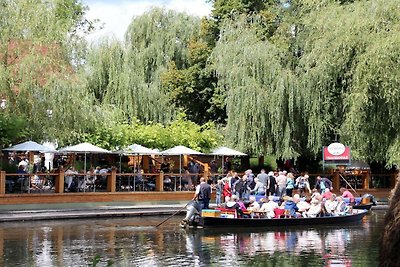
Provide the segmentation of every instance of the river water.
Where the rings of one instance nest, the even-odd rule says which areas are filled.
[[[158,228],[154,226],[167,217],[148,217],[132,218],[68,220],[4,223],[0,223],[0,266],[116,266],[262,266],[377,266],[378,242],[383,226],[384,211],[371,211],[360,223],[334,226],[325,226],[285,228],[277,227],[270,229],[210,229],[188,230],[181,229],[178,224],[182,216],[176,216]]]

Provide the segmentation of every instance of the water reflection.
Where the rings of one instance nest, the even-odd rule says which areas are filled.
[[[269,230],[251,229],[217,229],[183,230],[177,226],[180,218],[172,220],[161,228],[154,227],[164,218],[155,217],[97,220],[73,220],[20,223],[5,223],[0,225],[0,266],[88,266],[98,261],[97,266],[165,266],[236,266],[240,265],[277,266],[375,266],[378,250],[377,240],[382,228],[383,212],[372,212],[362,223],[339,226],[333,226],[285,228],[273,228]]]

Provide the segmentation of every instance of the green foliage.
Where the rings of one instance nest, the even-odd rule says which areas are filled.
[[[81,2],[69,0],[39,1],[26,0],[14,1],[1,1],[0,40],[0,96],[7,100],[8,107],[4,112],[10,117],[14,115],[19,118],[25,118],[23,126],[18,120],[12,120],[13,128],[19,129],[23,136],[39,141],[44,140],[56,140],[61,144],[67,140],[76,140],[79,134],[96,125],[97,121],[104,119],[103,111],[95,106],[94,97],[84,88],[85,82],[76,71],[81,61],[83,37],[77,34],[88,22],[84,17],[85,8]],[[48,114],[48,110],[52,110],[51,119]],[[13,142],[20,140],[17,135]],[[86,32],[90,30],[86,27]]]
[[[26,119],[13,114],[9,114],[5,113],[5,110],[0,110],[0,133],[1,131],[0,140],[0,148],[4,148],[9,146],[10,144],[14,144],[19,142],[23,140],[23,138],[27,137],[29,133],[26,130]]]
[[[316,11],[303,15],[301,29],[298,36],[299,41],[302,45],[303,55],[299,62],[298,68],[302,85],[302,92],[305,104],[304,114],[309,130],[308,145],[314,153],[318,153],[320,147],[339,137],[341,141],[352,147],[354,157],[370,160],[385,161],[391,158],[388,148],[392,146],[398,131],[398,100],[397,93],[399,72],[396,67],[399,54],[398,46],[399,26],[400,14],[397,1],[377,1],[357,1],[343,5],[333,1],[327,1]]]
[[[170,148],[177,145],[182,145],[187,146],[193,149],[208,152],[219,144],[222,138],[218,133],[212,123],[210,123],[200,126],[190,121],[186,120],[185,116],[181,114],[178,119],[165,126],[159,123],[142,124],[139,120],[134,120],[129,124],[117,124],[112,127],[99,127],[92,133],[86,134],[82,137],[82,141],[87,141],[105,148],[113,150],[118,149],[122,149],[134,143],[141,144],[147,147],[156,148],[163,150]]]
[[[397,67],[399,26],[400,16],[397,2],[376,0],[366,1],[325,1],[299,0],[292,1],[290,5],[269,4],[257,14],[233,15],[225,12],[229,19],[224,20],[220,27],[221,36],[212,52],[212,58],[218,77],[218,84],[226,97],[227,122],[226,133],[229,143],[236,144],[239,149],[253,154],[260,153],[271,153],[282,158],[298,157],[300,155],[319,156],[321,148],[334,140],[338,140],[352,147],[354,157],[370,160],[395,162],[398,152],[397,148],[399,112],[399,101],[397,92],[399,72]],[[272,31],[261,31],[264,22],[269,20]]]
[[[168,96],[171,103],[180,108],[186,113],[189,120],[201,124],[211,121],[220,122],[224,122],[225,118],[225,114],[224,105],[220,105],[216,100],[218,97],[218,92],[216,89],[217,79],[211,66],[206,63],[211,52],[210,48],[204,41],[200,39],[201,40],[189,42],[189,53],[190,58],[189,62],[190,66],[186,68],[178,70],[176,64],[172,63],[169,66],[167,71],[161,76],[163,88]]]
[[[111,104],[123,111],[126,117],[135,117],[145,122],[152,121],[166,123],[172,120],[177,113],[174,105],[165,97],[160,78],[172,61],[180,68],[184,67],[188,61],[188,43],[200,30],[200,21],[185,14],[159,9],[152,10],[133,20],[127,31],[125,43],[121,44],[115,41],[105,40],[92,50],[89,56],[87,72],[89,82],[88,87],[102,103]]]

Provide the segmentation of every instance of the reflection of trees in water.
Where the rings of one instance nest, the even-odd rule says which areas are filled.
[[[118,266],[163,266],[167,265],[184,266],[232,266],[245,265],[274,266],[325,266],[331,263],[348,264],[356,257],[358,262],[365,262],[367,267],[376,261],[378,247],[376,243],[381,232],[374,228],[382,227],[382,214],[374,211],[368,218],[370,222],[339,226],[329,226],[285,228],[277,227],[268,231],[261,229],[202,229],[185,231],[172,223],[164,228],[149,227],[158,223],[160,219],[145,218],[141,220],[127,219],[103,220],[72,220],[48,222],[37,222],[6,224],[0,225],[0,241],[3,245],[3,262],[12,262],[10,266],[23,265],[29,262],[37,266],[88,266],[97,255],[101,257],[101,266],[111,260]],[[137,225],[134,221],[141,221]]]

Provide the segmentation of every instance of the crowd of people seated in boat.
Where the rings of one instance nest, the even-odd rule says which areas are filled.
[[[337,196],[334,194],[328,199],[322,198],[321,194],[317,193],[311,198],[308,197],[305,199],[300,198],[299,194],[295,194],[292,198],[287,196],[280,199],[273,196],[262,198],[258,202],[254,196],[250,197],[249,201],[241,201],[235,194],[231,197],[226,197],[225,202],[221,204],[220,209],[226,211],[226,209],[233,209],[236,211],[237,217],[248,218],[294,218],[307,217],[311,218],[315,217],[332,216],[341,216],[351,212],[351,206],[345,202],[342,196]]]
[[[236,211],[238,217],[252,217],[273,218],[288,217],[286,218],[307,217],[334,216],[345,215],[351,211],[351,205],[347,205],[345,198],[349,200],[350,204],[354,204],[355,199],[351,192],[345,188],[340,188],[341,195],[336,195],[332,193],[332,182],[326,177],[316,177],[316,182],[312,191],[310,184],[308,175],[302,175],[295,177],[293,173],[282,171],[277,173],[271,172],[267,173],[263,169],[256,177],[251,170],[247,170],[241,178],[236,172],[231,172],[225,177],[217,181],[216,188],[216,206],[222,209],[232,209]]]

